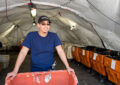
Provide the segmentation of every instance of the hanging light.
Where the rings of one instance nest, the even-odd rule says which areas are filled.
[[[34,17],[36,17],[37,13],[36,6],[31,2],[27,4],[29,5],[28,6],[31,12],[31,16]]]
[[[35,17],[33,17],[33,26],[37,25],[36,24]]]
[[[70,28],[70,30],[75,30],[76,29],[76,25],[71,25]]]
[[[70,20],[68,21],[70,25],[70,30],[76,30],[77,28],[77,24],[73,21]]]
[[[13,24],[9,29],[4,32],[0,34],[0,38],[2,38],[8,35],[8,34],[17,26]]]
[[[33,4],[31,0],[30,1],[30,3],[28,3],[28,6],[30,10],[31,15],[33,18],[33,26],[37,25],[36,24],[35,18],[37,14],[37,10],[35,5]]]
[[[32,7],[31,12],[32,17],[35,17],[37,13],[35,8],[33,8]]]
[[[35,19],[33,22],[33,26],[37,25],[36,24]]]

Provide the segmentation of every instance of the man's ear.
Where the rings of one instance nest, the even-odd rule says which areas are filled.
[[[37,26],[40,27],[40,25],[41,24],[37,23]]]

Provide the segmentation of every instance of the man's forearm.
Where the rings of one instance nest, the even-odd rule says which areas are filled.
[[[69,68],[69,65],[64,51],[60,45],[58,48],[57,46],[57,51],[60,58],[66,67],[67,68]]]
[[[15,66],[13,70],[13,72],[16,72],[17,73],[20,67],[26,56],[28,51],[28,49],[24,48],[22,48],[18,56]]]

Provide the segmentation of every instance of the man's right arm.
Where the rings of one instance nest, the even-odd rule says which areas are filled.
[[[18,58],[17,58],[15,66],[12,72],[11,72],[7,74],[6,79],[10,78],[10,79],[13,79],[16,75],[18,73],[18,71],[23,61],[23,62],[29,50],[30,49],[24,46],[22,48],[18,56]],[[11,77],[11,78],[10,77]]]

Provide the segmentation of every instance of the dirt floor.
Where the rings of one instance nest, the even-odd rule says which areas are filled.
[[[81,64],[77,63],[73,60],[69,60],[69,62],[70,66],[74,69],[78,79],[79,83],[79,85],[111,85],[109,84],[105,84],[101,83],[98,77],[94,77],[97,75],[93,74],[90,74],[88,69],[84,66]],[[0,85],[4,85],[5,79],[5,75],[6,77],[7,73],[12,71],[16,61],[17,55],[19,53],[9,53],[10,55],[10,63],[8,68],[3,70],[2,71],[0,74]],[[28,55],[20,68],[19,72],[29,72],[30,70],[30,55]],[[57,55],[56,53],[55,58],[56,62],[57,62],[56,66],[56,70],[60,70],[65,69],[65,67],[63,63],[61,61]]]

